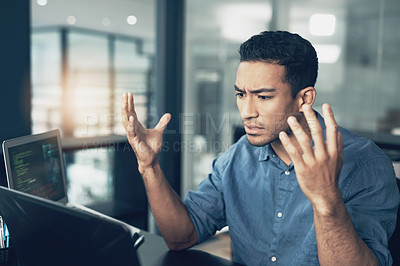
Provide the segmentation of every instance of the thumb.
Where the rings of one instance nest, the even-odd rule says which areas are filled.
[[[171,119],[171,114],[167,113],[165,114],[161,117],[159,121],[155,127],[155,129],[161,132],[163,132],[167,126]]]

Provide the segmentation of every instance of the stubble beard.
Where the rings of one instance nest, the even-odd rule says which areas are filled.
[[[279,119],[275,120],[273,126],[271,127],[266,124],[260,123],[262,124],[258,124],[263,127],[266,133],[262,134],[256,135],[247,134],[247,139],[251,145],[259,147],[274,143],[275,142],[280,142],[279,137],[279,133],[283,131],[287,133],[288,135],[292,135],[293,133],[289,126],[287,122],[288,116],[292,116],[296,117],[297,121],[299,121],[301,117],[301,112],[292,112],[285,115]],[[247,122],[242,120],[243,127]],[[259,123],[254,123],[257,124]]]
[[[274,143],[274,142],[279,141],[279,133],[283,131],[290,135],[292,132],[288,124],[286,122],[285,125],[283,125],[272,132],[273,133],[268,133],[268,128],[266,128],[266,132],[267,131],[265,135],[256,135],[246,134],[248,140],[251,145],[259,147]]]

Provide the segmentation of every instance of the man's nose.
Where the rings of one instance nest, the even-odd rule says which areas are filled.
[[[242,119],[248,119],[257,117],[258,115],[257,109],[255,105],[253,99],[252,101],[251,97],[248,97],[248,99],[246,99],[243,105],[242,112],[241,117],[242,115]]]

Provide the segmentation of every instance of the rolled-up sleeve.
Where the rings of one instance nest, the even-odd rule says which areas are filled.
[[[392,260],[390,252],[388,249],[388,241],[395,228],[399,201],[399,195],[392,163],[388,158],[381,157],[371,159],[364,163],[359,165],[351,174],[344,193],[345,205],[354,225],[356,231],[360,237],[373,252],[376,255],[380,265],[392,265]]]
[[[221,162],[217,161],[222,158],[216,158],[213,163],[212,173],[204,180],[200,184],[196,191],[190,191],[183,201],[188,211],[190,217],[194,225],[198,235],[198,244],[206,240],[210,237],[214,235],[216,231],[226,226],[225,206],[222,188],[222,182],[220,174],[218,170]]]

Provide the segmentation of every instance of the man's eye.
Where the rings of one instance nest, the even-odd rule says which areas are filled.
[[[268,100],[274,98],[271,96],[267,96],[259,95],[258,97],[262,100]]]
[[[243,93],[238,92],[234,95],[236,95],[236,97],[241,98],[244,96]]]

